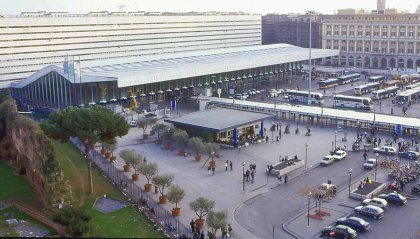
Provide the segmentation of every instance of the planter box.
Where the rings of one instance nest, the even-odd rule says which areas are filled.
[[[298,169],[302,167],[304,167],[304,160],[300,160],[290,159],[290,160],[280,163],[273,165],[273,169],[271,170],[271,174],[278,175],[282,175],[282,176]],[[294,164],[290,165],[287,166],[287,162],[294,162]]]
[[[350,196],[351,198],[358,199],[363,201],[363,200],[368,198],[372,198],[379,194],[382,190],[386,188],[386,184],[377,182],[371,182],[370,184],[366,184],[363,189],[359,189],[357,188],[351,191]]]

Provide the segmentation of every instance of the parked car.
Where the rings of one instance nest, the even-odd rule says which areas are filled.
[[[388,204],[386,200],[381,198],[374,198],[370,199],[367,199],[363,200],[362,204],[366,206],[367,205],[371,205],[379,207],[383,209],[385,209],[386,208]]]
[[[363,232],[369,230],[370,228],[371,227],[369,223],[362,219],[357,217],[350,217],[348,218],[341,218],[337,219],[336,224],[337,225],[343,225],[349,227],[358,232]]]
[[[283,97],[283,99],[288,99],[289,97],[288,93],[287,95],[286,93]]]
[[[389,203],[397,205],[403,205],[407,203],[407,199],[403,196],[395,192],[391,192],[393,193],[389,193],[381,194],[377,197],[384,199]]]
[[[325,227],[322,231],[322,235],[337,238],[355,238],[357,235],[356,231],[349,227],[344,225],[337,225],[335,226],[331,226]]]
[[[413,151],[401,151],[403,152],[398,152],[398,155],[401,157],[410,159],[415,160],[417,160],[419,158],[420,154],[419,152]]]
[[[137,122],[133,120],[134,121],[130,121],[129,126],[132,127],[136,127],[137,126]]]
[[[363,215],[374,218],[375,219],[379,219],[383,217],[384,215],[384,210],[376,206],[368,205],[366,206],[358,206],[354,209],[357,214]]]
[[[376,167],[377,163],[377,160],[373,158],[369,159],[363,164],[365,165],[363,165],[365,169],[369,169],[370,170]]]
[[[373,149],[375,153],[380,153],[389,155],[393,155],[397,153],[397,151],[394,147],[388,146],[380,146],[382,147],[378,147]]]
[[[347,154],[347,152],[343,150],[338,150],[334,153],[333,158],[337,161],[339,161],[345,158],[346,158]]]
[[[322,166],[326,166],[329,165],[333,163],[335,159],[334,158],[332,155],[327,155],[320,161],[320,165]]]

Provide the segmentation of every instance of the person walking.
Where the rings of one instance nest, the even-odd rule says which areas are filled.
[[[229,162],[230,168],[230,170],[233,171],[233,165],[232,161]]]
[[[192,233],[196,232],[195,231],[195,223],[193,219],[192,219],[190,223]]]
[[[215,175],[215,167],[213,167],[211,168],[212,172],[212,176]]]
[[[225,165],[225,170],[228,171],[229,162],[230,161],[226,160]]]
[[[368,160],[367,159],[367,154],[368,153],[364,152],[363,157],[364,157],[364,161]]]
[[[279,184],[282,182],[282,178],[280,174],[279,175],[278,173],[277,178],[279,182]]]
[[[288,176],[286,175],[284,178],[284,184],[287,184],[288,180]]]
[[[268,143],[269,139],[269,137],[267,136],[264,138],[266,139],[266,143]]]
[[[254,168],[252,171],[251,169],[251,182],[254,183],[255,172]]]

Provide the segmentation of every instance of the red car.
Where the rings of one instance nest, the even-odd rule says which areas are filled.
[[[387,188],[390,190],[395,191],[399,191],[400,190],[398,186],[397,186],[395,182],[390,184],[389,184]]]

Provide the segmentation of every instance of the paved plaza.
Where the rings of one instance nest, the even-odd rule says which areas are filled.
[[[321,128],[317,126],[311,126],[312,136],[305,136],[305,125],[294,122],[281,121],[283,125],[291,123],[291,134],[283,134],[279,143],[272,139],[271,132],[267,129],[269,139],[268,143],[251,144],[250,146],[239,149],[223,148],[217,161],[216,176],[208,175],[206,164],[207,156],[200,162],[194,162],[194,153],[188,149],[188,157],[178,156],[178,148],[171,151],[165,150],[163,145],[156,145],[150,140],[146,142],[141,139],[142,131],[137,128],[131,128],[129,134],[118,140],[119,147],[115,154],[126,148],[134,149],[145,156],[147,161],[156,162],[159,166],[159,173],[169,173],[174,175],[174,183],[179,185],[186,190],[186,197],[179,205],[182,211],[181,222],[187,226],[192,219],[196,219],[196,215],[189,207],[189,203],[200,196],[215,200],[215,211],[227,209],[229,213],[228,220],[232,226],[234,238],[272,238],[274,229],[275,238],[291,238],[295,235],[300,238],[313,238],[318,236],[322,228],[333,222],[338,218],[353,213],[353,207],[360,204],[360,200],[348,199],[349,169],[352,169],[351,189],[356,189],[360,181],[367,177],[374,179],[374,171],[363,170],[363,159],[362,152],[348,152],[348,158],[327,167],[318,167],[318,161],[332,149],[332,144],[350,149],[357,133],[353,128],[346,129],[349,141],[342,142],[343,132],[334,135],[335,128]],[[307,186],[317,186],[330,180],[339,188],[337,196],[324,204],[333,214],[325,220],[321,221],[310,219],[311,226],[307,227],[306,209],[308,200],[306,196],[300,194],[299,190]],[[373,222],[373,228],[369,233],[363,234],[361,238],[386,238],[381,236],[391,232],[395,235],[404,237],[408,235],[415,236],[417,224],[409,223],[397,228],[389,226],[399,222],[392,215],[403,215],[410,220],[418,221],[413,211],[420,206],[419,201],[411,201],[403,208],[394,208],[389,209],[391,215],[386,217],[379,222]],[[292,157],[297,155],[299,159],[305,160],[305,144],[308,144],[307,170],[304,168],[289,174],[289,181],[287,185],[278,182],[277,177],[266,175],[266,164],[274,164],[279,162],[279,157],[287,156]],[[257,165],[255,183],[245,182],[245,193],[242,189],[242,165],[244,161],[246,170],[252,162]],[[387,170],[379,169],[377,175],[378,181],[387,182]],[[226,160],[233,161],[233,171],[226,171],[224,165]],[[116,165],[121,171],[124,164],[122,160],[118,158]],[[390,133],[380,133],[383,142],[390,137]],[[146,179],[142,177],[135,184],[142,185],[146,184]],[[268,119],[264,123],[267,127],[274,119]],[[175,205],[167,204],[165,208],[169,211]],[[296,127],[300,127],[300,134],[294,134]],[[375,157],[371,151],[368,157]],[[315,202],[311,202],[310,206],[314,207]],[[183,113],[190,111],[183,108]],[[158,195],[153,196],[158,202]],[[274,137],[279,134],[276,130]],[[127,174],[132,175],[132,171]]]

